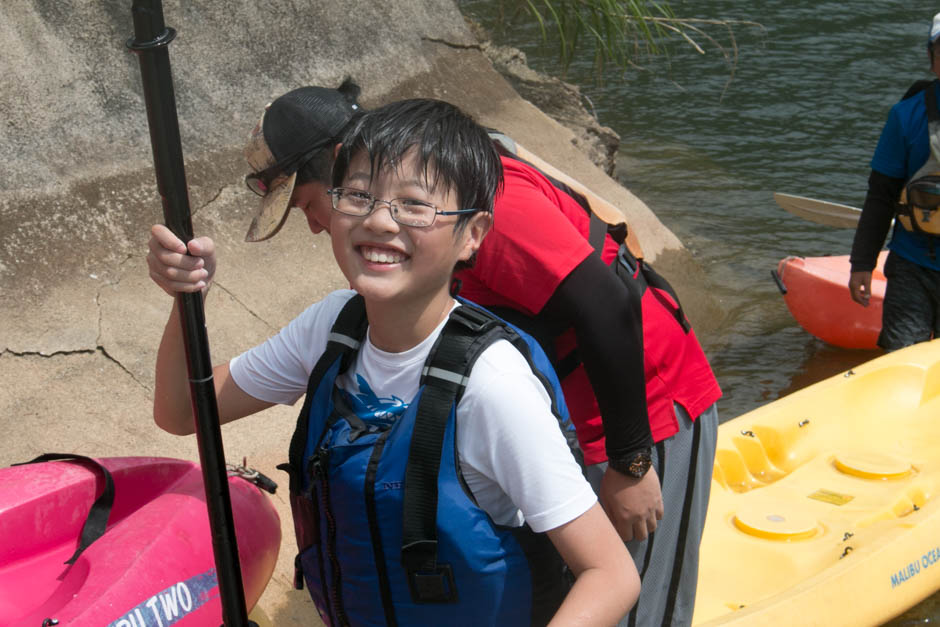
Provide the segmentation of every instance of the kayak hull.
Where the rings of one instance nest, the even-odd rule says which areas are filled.
[[[792,624],[797,616],[801,625],[879,625],[940,590],[940,457],[940,339],[884,355],[852,370],[813,385],[721,425],[708,512],[701,550],[694,625],[765,625]]]
[[[188,461],[164,458],[124,457],[95,460],[110,471],[115,485],[114,502],[104,535],[89,546],[71,566],[64,563],[74,552],[91,505],[104,486],[103,476],[86,463],[51,462],[0,469],[0,537],[18,539],[0,547],[0,626],[39,625],[51,617],[61,625],[104,625],[119,627],[221,625],[221,606],[200,466]],[[247,607],[255,605],[274,570],[281,538],[279,518],[271,502],[256,486],[240,478],[228,478]]]
[[[843,348],[858,349],[876,349],[882,321],[882,308],[886,282],[883,271],[887,250],[879,254],[877,268],[873,271],[871,300],[868,307],[863,307],[852,301],[848,288],[850,265],[848,256],[803,257],[790,256],[778,262],[777,273],[782,288],[784,301],[792,316],[807,332],[829,344]]]

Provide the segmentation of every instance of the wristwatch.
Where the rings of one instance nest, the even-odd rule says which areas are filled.
[[[633,455],[620,458],[609,458],[608,463],[609,467],[627,476],[638,478],[642,478],[649,470],[652,464],[651,452],[651,448],[646,448],[639,451]]]

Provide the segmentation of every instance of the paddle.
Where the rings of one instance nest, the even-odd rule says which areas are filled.
[[[248,620],[223,449],[201,293],[177,294],[176,302],[181,316],[198,446],[206,497],[223,621],[225,627],[247,627],[255,624]],[[185,243],[193,238],[189,201],[168,49],[168,45],[175,37],[175,29],[165,27],[162,0],[133,0],[134,35],[126,44],[138,56],[151,140],[157,185],[162,200],[165,224]]]
[[[774,199],[782,208],[794,215],[816,223],[839,228],[856,228],[862,210],[851,206],[828,202],[805,197],[775,192]]]

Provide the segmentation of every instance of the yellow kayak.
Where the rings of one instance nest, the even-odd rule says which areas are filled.
[[[940,471],[940,339],[882,356],[720,425],[710,501],[702,545],[697,597],[693,625],[877,625],[894,617],[940,589]]]

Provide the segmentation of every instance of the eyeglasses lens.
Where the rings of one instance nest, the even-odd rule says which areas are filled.
[[[344,214],[360,217],[364,217],[370,214],[376,209],[376,205],[386,205],[393,220],[405,226],[420,227],[430,226],[436,216],[436,208],[432,205],[409,199],[395,199],[391,201],[385,201],[376,199],[366,191],[338,188],[331,191],[333,208]]]
[[[413,226],[429,226],[433,221],[435,217],[435,209],[433,206],[404,199],[392,201],[392,214],[394,219],[403,224]]]

